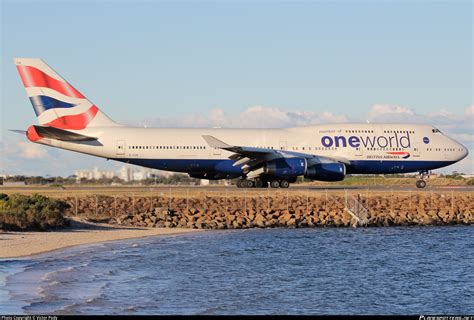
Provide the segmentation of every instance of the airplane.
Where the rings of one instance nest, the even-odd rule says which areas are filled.
[[[300,177],[312,180],[327,181],[341,181],[349,174],[390,174],[418,172],[417,188],[424,188],[430,171],[456,163],[468,155],[468,149],[433,126],[423,124],[385,123],[348,123],[326,124],[278,129],[170,128],[144,128],[127,126],[116,123],[43,61],[36,58],[15,58],[14,61],[37,117],[40,125],[31,125],[26,131],[12,130],[24,134],[32,142],[154,169],[186,173],[195,178],[214,180],[219,179],[237,179],[237,188],[287,188]]]

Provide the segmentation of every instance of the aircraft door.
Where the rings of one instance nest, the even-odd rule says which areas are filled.
[[[124,155],[125,153],[125,141],[123,140],[118,140],[116,146],[116,154],[119,155]]]
[[[413,147],[413,156],[415,157],[419,157],[420,155],[420,147],[419,143],[415,143]]]
[[[222,149],[218,148],[213,148],[213,155],[216,156],[220,156],[222,153]]]

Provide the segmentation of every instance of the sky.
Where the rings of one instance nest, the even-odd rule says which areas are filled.
[[[474,174],[473,2],[467,1],[196,1],[1,1],[1,45],[0,174],[58,175],[67,176],[76,170],[93,168],[116,169],[122,164],[30,143],[22,136],[12,133],[7,129],[25,129],[37,121],[13,63],[13,57],[41,57],[101,109],[119,123],[153,126],[282,127],[332,122],[368,121],[431,123],[469,148],[470,156],[458,164],[445,168],[442,172],[460,171]]]

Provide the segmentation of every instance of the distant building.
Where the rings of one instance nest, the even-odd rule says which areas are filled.
[[[134,171],[132,174],[133,179],[131,180],[136,181],[140,181],[146,179],[146,177],[143,171]]]
[[[88,170],[79,170],[75,172],[76,180],[83,180],[81,179],[91,180],[93,179],[93,175],[92,171]]]
[[[26,182],[24,181],[2,181],[3,183],[2,185],[6,187],[11,187],[22,186],[26,185]]]
[[[100,170],[96,167],[92,170],[79,170],[75,172],[76,180],[80,181],[82,179],[90,180],[111,179],[115,176],[115,172],[113,171]]]
[[[132,176],[132,170],[127,166],[122,166],[120,170],[119,171],[119,178],[125,182],[129,182],[133,179]]]
[[[163,175],[164,172],[159,170],[147,168],[142,168],[135,170],[129,166],[124,165],[117,171],[117,175],[114,171],[100,170],[96,167],[91,170],[79,170],[75,172],[76,180],[80,181],[82,179],[90,180],[111,179],[116,176],[125,182],[137,181],[141,181],[147,179],[151,179],[157,176]]]
[[[105,171],[99,170],[96,166],[93,170],[93,179],[97,180],[104,179],[112,179],[115,175],[114,171]]]

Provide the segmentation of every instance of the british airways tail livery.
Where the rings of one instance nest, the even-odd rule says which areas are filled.
[[[329,124],[279,129],[163,128],[147,128],[127,127],[114,122],[94,104],[40,59],[16,58],[15,63],[40,125],[31,125],[25,133],[30,141],[59,148],[156,169],[187,173],[192,177],[206,179],[238,179],[237,187],[261,187],[286,188],[300,176],[313,180],[330,181],[342,181],[346,174],[381,174],[419,172],[421,176],[416,185],[421,188],[426,186],[425,178],[430,170],[448,166],[466,157],[468,153],[467,148],[430,125],[380,123],[376,124],[355,123]]]

